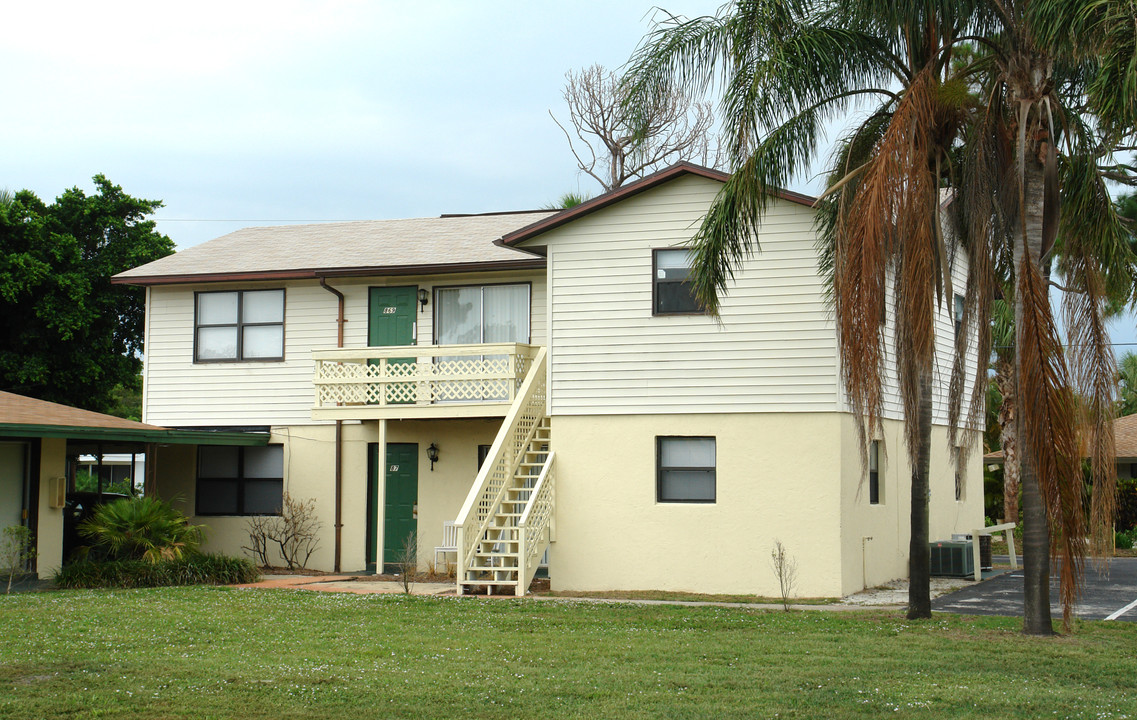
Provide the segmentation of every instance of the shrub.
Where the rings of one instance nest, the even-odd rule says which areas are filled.
[[[91,550],[95,559],[122,560],[144,560],[151,563],[177,559],[196,552],[203,539],[203,526],[190,525],[185,515],[160,499],[149,497],[139,497],[119,500],[99,506],[91,517],[79,525],[79,533],[93,542]]]
[[[319,547],[319,531],[322,525],[318,520],[315,497],[303,502],[294,498],[286,491],[283,495],[281,514],[274,516],[254,516],[248,522],[247,530],[251,544],[242,548],[252,553],[262,567],[272,567],[269,556],[273,549],[277,551],[289,569],[303,569],[312,555]]]
[[[1134,539],[1131,531],[1129,532],[1119,532],[1115,533],[1115,545],[1116,549],[1132,549],[1134,545]]]
[[[216,554],[192,554],[180,558],[153,562],[135,559],[98,562],[89,560],[72,563],[56,572],[53,583],[62,588],[136,588],[204,584],[236,584],[254,582],[260,577],[257,569],[246,559]]]
[[[3,528],[0,532],[0,568],[7,577],[6,594],[10,592],[14,579],[23,573],[29,561],[35,557],[36,549],[33,544],[30,529],[25,526],[16,525]]]

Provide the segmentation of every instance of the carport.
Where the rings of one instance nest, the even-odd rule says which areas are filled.
[[[144,485],[148,494],[156,492],[156,480],[162,473],[160,448],[175,445],[265,445],[268,439],[268,433],[173,429],[142,423],[0,391],[0,528],[22,524],[30,529],[37,555],[31,568],[41,577],[50,577],[63,563],[63,513],[67,492],[74,488],[76,458],[81,454],[127,453],[145,456],[146,479]]]

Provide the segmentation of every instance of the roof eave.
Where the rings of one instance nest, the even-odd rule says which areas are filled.
[[[594,198],[557,214],[504,235],[494,242],[499,246],[520,249],[517,245],[555,228],[684,175],[690,174],[725,183],[731,177],[728,173],[687,162],[680,162],[658,172]],[[775,189],[771,194],[783,200],[811,207],[815,204],[816,198],[782,189]]]
[[[107,428],[43,424],[24,424],[0,423],[0,437],[45,437],[78,440],[96,440],[108,442],[131,442],[171,444],[262,446],[268,444],[268,433],[243,433],[185,430],[163,428],[147,429]]]
[[[310,279],[339,277],[389,276],[425,275],[534,269],[545,268],[545,258],[525,257],[514,260],[433,264],[418,264],[391,266],[374,266],[302,269],[278,271],[263,271],[219,273],[191,273],[138,276],[114,276],[111,283],[140,286],[232,282]]]

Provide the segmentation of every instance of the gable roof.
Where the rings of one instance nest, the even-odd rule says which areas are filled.
[[[312,278],[357,275],[402,275],[500,269],[542,268],[545,260],[493,245],[493,240],[520,227],[556,214],[554,210],[476,215],[245,228],[116,275],[112,282],[123,284],[148,285],[236,280]]]
[[[143,423],[6,392],[0,391],[0,437],[50,437],[118,442],[237,445],[263,445],[267,443],[268,433],[215,432],[211,431],[172,429]]]
[[[576,206],[507,233],[494,243],[503,246],[514,246],[552,229],[667,182],[689,174],[725,183],[731,177],[728,173],[683,161],[657,172],[598,196]],[[775,197],[812,208],[817,198],[777,188],[772,193]]]

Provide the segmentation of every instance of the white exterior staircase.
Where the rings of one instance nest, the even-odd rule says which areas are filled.
[[[546,410],[546,352],[540,349],[455,522],[458,532],[458,594],[483,587],[487,594],[507,589],[519,596],[524,595],[548,546],[554,539],[555,475],[555,456],[550,447],[550,425]]]

